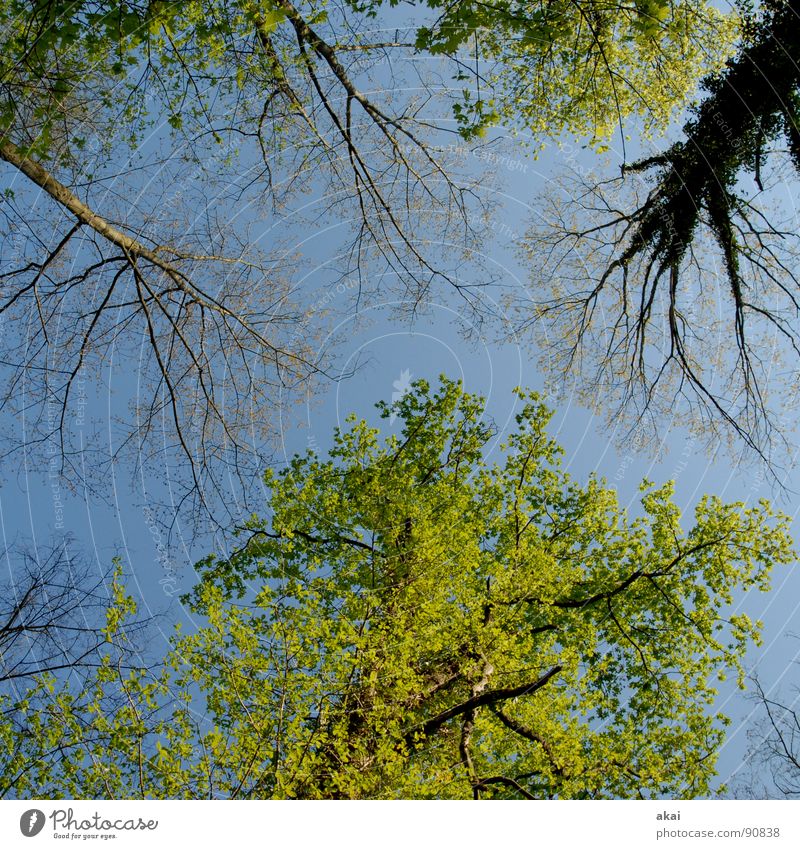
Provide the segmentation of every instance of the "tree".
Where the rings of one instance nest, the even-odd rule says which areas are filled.
[[[137,617],[135,603],[122,592],[120,566],[117,560],[108,582],[89,583],[85,570],[73,571],[73,563],[63,547],[52,552],[47,561],[19,572],[6,588],[12,601],[0,637],[2,672],[0,676],[0,747],[2,766],[0,798],[28,793],[36,795],[39,788],[47,787],[57,770],[62,788],[68,784],[72,758],[88,760],[98,765],[103,756],[100,705],[107,715],[122,719],[127,697],[124,686],[100,694],[100,688],[115,676],[133,676],[153,658],[144,658],[137,642],[148,622]],[[124,632],[118,625],[125,618]]]
[[[426,3],[437,15],[433,22],[416,30],[416,49],[452,58],[461,50],[469,57],[458,64],[452,94],[454,116],[465,139],[483,136],[492,125],[502,124],[533,136],[535,143],[569,132],[600,148],[614,132],[624,127],[633,116],[640,120],[644,133],[661,132],[680,106],[692,96],[699,77],[726,59],[738,32],[738,18],[709,4],[644,0],[626,5],[609,4],[600,0],[558,0],[546,3],[527,0],[500,0],[490,3],[470,1],[455,4],[431,0]],[[351,0],[351,5],[375,15],[385,0]]]
[[[142,652],[142,640],[155,617],[139,618],[118,594],[119,570],[106,574],[94,572],[69,550],[75,543],[66,538],[52,548],[7,550],[8,577],[0,583],[0,748],[4,771],[0,783],[0,796],[6,796],[12,788],[35,787],[47,773],[52,758],[65,753],[59,743],[50,751],[46,741],[65,737],[65,728],[59,726],[56,690],[62,688],[85,692],[96,676],[101,676],[112,657],[120,675],[147,662]],[[125,635],[119,640],[105,629],[107,617],[126,609]],[[35,740],[35,748],[44,756],[38,764],[26,759],[26,742]],[[119,709],[119,697],[109,695],[104,704],[111,712]],[[42,696],[38,717],[27,706]]]
[[[770,568],[793,559],[786,519],[763,502],[751,508],[704,496],[685,532],[669,485],[642,484],[641,514],[630,518],[599,479],[580,485],[559,468],[560,449],[545,433],[550,414],[536,393],[519,391],[519,413],[499,457],[489,460],[498,434],[483,415],[484,402],[443,377],[435,392],[422,380],[395,405],[378,404],[382,418],[395,413],[403,426],[389,437],[352,416],[325,459],[310,451],[268,478],[270,518],[254,517],[241,528],[241,546],[230,557],[199,563],[200,581],[186,599],[200,624],[193,634],[177,633],[161,674],[142,669],[121,675],[109,659],[83,694],[67,690],[29,695],[23,707],[36,732],[0,755],[5,794],[82,797],[369,798],[522,798],[695,797],[707,793],[726,719],[713,711],[714,679],[731,672],[743,680],[742,653],[759,634],[759,623],[728,610],[736,591],[768,588]],[[132,604],[119,584],[106,635],[117,642]],[[113,711],[105,702],[125,695]]]
[[[8,575],[0,584],[0,683],[10,692],[23,692],[37,676],[48,673],[78,675],[97,661],[97,651],[103,640],[98,633],[97,621],[102,619],[109,601],[106,582],[110,575],[92,574],[91,570],[69,551],[73,541],[66,539],[56,547],[40,550],[35,554],[29,550],[7,551]],[[127,631],[130,637],[145,626],[145,621],[131,622]]]
[[[358,220],[350,242],[342,244],[336,281],[348,279],[347,293],[358,294],[373,274],[390,272],[410,286],[436,275],[407,233],[422,203],[463,226],[460,236],[439,216],[440,232],[458,244],[474,231],[465,214],[466,195],[413,137],[414,113],[400,123],[364,100],[309,22],[292,12],[293,24],[271,4],[235,3],[39,3],[31,14],[27,4],[9,2],[1,8],[10,49],[3,59],[0,157],[37,191],[33,194],[15,179],[4,205],[6,235],[19,249],[4,256],[2,315],[17,330],[6,337],[4,409],[26,415],[24,447],[59,453],[62,473],[74,479],[82,473],[73,464],[81,434],[70,427],[79,379],[114,356],[138,362],[141,379],[118,440],[144,466],[165,442],[182,463],[186,484],[175,500],[214,518],[235,499],[221,496],[230,480],[246,494],[276,433],[275,418],[287,393],[309,390],[330,361],[314,342],[322,309],[314,309],[297,283],[296,218],[281,242],[276,221],[291,199],[316,180],[325,199],[310,216]],[[168,156],[124,163],[152,132],[160,138]],[[384,258],[366,279],[361,267],[376,255]]]
[[[800,797],[800,712],[798,708],[798,688],[793,686],[790,695],[781,695],[776,688],[766,687],[759,675],[752,675],[751,679],[752,687],[752,700],[755,705],[755,720],[748,731],[749,748],[745,762],[750,768],[744,771],[735,786],[738,795],[748,798],[779,798],[794,799]]]
[[[546,352],[556,367],[578,375],[585,393],[608,398],[612,417],[626,413],[633,425],[660,425],[666,415],[713,435],[734,434],[767,461],[776,459],[771,449],[785,439],[789,425],[780,413],[796,404],[795,358],[800,353],[796,225],[785,209],[783,184],[800,169],[800,32],[797,25],[800,5],[790,0],[761,3],[758,19],[750,15],[741,49],[721,73],[705,81],[706,96],[684,128],[684,138],[661,153],[624,165],[619,179],[595,182],[580,175],[565,187],[571,199],[565,205],[554,199],[531,234],[530,249],[540,265],[543,253],[551,260],[535,273],[540,288],[533,320],[529,303],[524,323],[544,319],[557,349]],[[559,281],[551,287],[547,278],[555,269]]]
[[[760,681],[756,679],[754,683],[756,699],[762,710],[761,720],[751,733],[750,761],[757,766],[765,769],[768,781],[753,782],[745,788],[749,796],[756,792],[759,798],[798,798],[800,793],[800,715],[795,706],[771,697],[764,689]]]
[[[181,459],[186,485],[174,500],[232,522],[258,474],[278,415],[276,398],[327,375],[331,362],[313,342],[321,315],[296,281],[305,275],[291,257],[301,219],[295,215],[281,235],[280,217],[303,192],[317,189],[324,200],[312,206],[310,221],[354,222],[332,265],[334,277],[353,297],[342,310],[394,282],[410,310],[416,308],[435,284],[446,287],[467,310],[480,308],[480,286],[454,272],[465,255],[473,260],[487,206],[478,186],[447,157],[442,138],[477,138],[494,122],[518,112],[521,124],[535,133],[576,131],[600,140],[616,120],[651,106],[658,121],[680,103],[699,75],[718,66],[730,48],[734,25],[705,4],[649,2],[613,10],[598,2],[417,5],[417,20],[392,38],[370,36],[385,11],[381,3],[292,4],[290,0],[132,3],[90,0],[68,3],[7,1],[0,5],[6,48],[0,61],[0,156],[15,176],[0,208],[2,235],[16,247],[3,256],[1,314],[14,330],[4,336],[2,408],[25,417],[25,450],[57,448],[65,475],[81,476],[73,457],[84,448],[70,423],[81,375],[121,359],[137,362],[140,381],[130,416],[120,414],[118,445],[132,448],[142,465],[165,445]],[[442,121],[436,105],[453,73],[459,78],[454,127]],[[429,73],[410,63],[415,56],[433,58]],[[240,489],[235,498],[223,496],[231,480]],[[167,154],[151,155],[152,142]]]

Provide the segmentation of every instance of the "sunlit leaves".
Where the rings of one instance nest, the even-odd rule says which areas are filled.
[[[539,138],[555,137],[565,131],[586,137],[597,147],[632,116],[637,116],[649,132],[662,129],[693,92],[700,77],[719,68],[730,55],[739,29],[735,16],[725,15],[714,4],[660,0],[644,0],[622,5],[601,0],[560,0],[544,3],[527,0],[504,0],[490,4],[479,2],[444,3],[428,0],[427,5],[436,12],[435,24],[417,30],[416,49],[436,55],[463,57],[455,76],[460,80],[471,79],[474,85],[452,107],[461,135],[468,139],[482,136],[490,126],[501,123]],[[382,5],[381,0],[366,4],[373,12]]]
[[[199,582],[186,600],[200,625],[192,633],[177,632],[161,674],[119,670],[107,655],[87,695],[40,688],[14,709],[35,732],[26,743],[27,760],[8,745],[0,753],[6,773],[33,768],[37,747],[64,737],[82,740],[84,754],[38,755],[47,767],[37,778],[51,795],[314,798],[426,798],[695,796],[707,793],[726,719],[713,713],[715,681],[730,671],[741,678],[743,653],[759,635],[760,624],[729,608],[742,589],[767,589],[771,567],[793,559],[786,519],[763,502],[753,508],[702,498],[687,531],[673,499],[673,486],[643,482],[641,507],[633,518],[619,506],[615,493],[594,477],[579,485],[560,468],[560,450],[545,430],[551,414],[537,394],[519,391],[516,423],[495,461],[488,460],[496,435],[481,398],[464,393],[460,384],[443,379],[435,390],[421,380],[395,405],[378,404],[383,419],[395,413],[402,426],[389,436],[353,416],[336,435],[330,455],[298,455],[283,470],[265,477],[271,493],[268,518],[252,517],[241,531],[242,546],[228,558],[208,558],[198,564]],[[108,633],[117,634],[132,604],[117,582]],[[45,706],[55,693],[60,731]],[[33,786],[21,779],[9,786],[22,795]]]

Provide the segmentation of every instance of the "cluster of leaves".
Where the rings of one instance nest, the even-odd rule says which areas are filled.
[[[122,669],[110,649],[99,674],[83,693],[54,690],[51,680],[4,715],[22,717],[29,734],[2,730],[0,756],[5,795],[269,798],[522,798],[695,797],[707,793],[726,718],[713,714],[714,677],[727,671],[742,676],[742,656],[760,625],[728,610],[738,589],[767,589],[770,568],[793,558],[786,520],[763,503],[750,509],[707,496],[697,505],[691,530],[682,531],[670,484],[657,488],[644,481],[640,516],[631,519],[598,479],[579,486],[559,466],[560,449],[545,432],[550,413],[537,395],[520,391],[516,425],[496,462],[489,461],[495,431],[483,418],[483,398],[466,394],[459,384],[444,379],[436,392],[423,381],[382,415],[397,414],[403,430],[382,440],[378,430],[352,418],[328,456],[298,455],[281,473],[269,476],[271,518],[248,521],[240,549],[223,561],[211,557],[199,564],[200,580],[186,601],[202,623],[193,635],[176,634],[161,675]],[[120,639],[132,604],[119,585],[106,633],[111,648]]]
[[[435,22],[416,31],[416,48],[424,53],[451,56],[461,53],[474,58],[475,68],[467,58],[459,67],[456,80],[473,84],[453,106],[461,134],[468,139],[484,135],[490,126],[500,123],[532,134],[535,138],[554,137],[565,131],[584,137],[598,147],[632,115],[641,119],[646,133],[662,129],[693,93],[699,77],[717,70],[732,51],[739,29],[738,18],[707,2],[671,2],[667,0],[639,0],[625,5],[601,0],[559,0],[544,3],[537,0],[501,0],[489,3],[475,1],[452,3],[426,0],[437,16]],[[353,3],[355,7],[374,11],[383,2]]]
[[[604,0],[560,0],[554,4],[513,0],[490,4],[473,2],[449,4],[431,0],[418,6],[431,8],[438,16],[432,27],[413,24],[415,51],[455,59],[461,52],[474,52],[477,64],[471,71],[459,58],[455,79],[472,83],[453,106],[459,129],[465,138],[481,136],[490,125],[501,122],[532,132],[536,137],[557,135],[565,129],[600,142],[631,114],[643,116],[650,128],[664,124],[691,93],[699,76],[717,69],[731,51],[737,32],[736,17],[722,14],[712,4],[642,0],[624,7]],[[189,118],[206,119],[214,102],[257,81],[267,90],[279,55],[261,52],[256,33],[271,34],[283,25],[326,23],[328,17],[323,3],[302,14],[289,2],[154,2],[144,3],[95,0],[26,3],[11,0],[0,4],[0,27],[7,48],[0,62],[0,132],[41,157],[85,142],[84,136],[74,134],[76,119],[89,126],[99,107],[119,112],[117,120],[131,127],[136,142],[156,97],[176,130]],[[377,17],[383,1],[345,3],[353,11]],[[302,51],[281,49],[280,62],[302,63]],[[57,129],[69,113],[66,140]]]
[[[284,16],[273,4],[239,0],[232,2],[176,2],[169,0],[141,3],[112,0],[78,0],[74,2],[40,1],[32,4],[11,0],[0,4],[0,25],[5,47],[0,63],[0,138],[5,137],[40,158],[77,157],[102,117],[111,113],[116,136],[124,125],[122,140],[138,144],[152,116],[166,117],[173,129],[180,129],[184,121],[208,121],[214,102],[241,90],[255,78],[264,79],[265,59],[254,47],[258,25],[270,32]]]

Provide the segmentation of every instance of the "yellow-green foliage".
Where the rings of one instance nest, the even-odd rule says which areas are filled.
[[[467,138],[484,135],[488,127],[500,123],[533,134],[533,138],[554,137],[565,131],[587,138],[598,147],[629,117],[639,117],[647,133],[665,126],[696,89],[698,78],[718,70],[733,53],[740,26],[735,14],[724,14],[716,5],[696,0],[639,0],[625,4],[603,0],[505,0],[489,3],[471,1],[452,3],[428,0],[427,5],[436,12],[436,26],[418,30],[417,46],[421,51],[450,55],[461,53],[464,63],[456,79],[470,84],[454,107],[460,131]],[[363,5],[373,9],[383,5],[380,1]]]
[[[537,395],[520,391],[516,423],[496,461],[485,459],[495,431],[483,415],[484,400],[464,393],[459,384],[443,379],[435,392],[422,380],[392,408],[381,404],[384,418],[394,412],[403,426],[390,437],[351,417],[327,458],[308,453],[266,478],[271,494],[268,517],[250,519],[234,556],[198,563],[199,581],[187,600],[200,626],[190,633],[177,632],[162,672],[124,669],[107,659],[83,692],[55,687],[52,679],[5,714],[29,731],[21,738],[7,724],[0,728],[0,784],[6,795],[295,798],[694,797],[707,793],[726,719],[714,712],[714,680],[728,672],[741,676],[744,650],[758,638],[760,625],[727,609],[741,590],[767,590],[770,568],[793,559],[786,519],[763,502],[750,508],[705,496],[684,528],[670,485],[643,483],[640,514],[631,519],[599,479],[580,485],[559,468],[560,449],[545,433],[550,414]],[[122,640],[131,602],[117,588],[106,634],[112,646]]]
[[[20,0],[0,1],[0,28],[5,46],[0,60],[0,133],[41,157],[71,158],[94,136],[139,142],[152,115],[167,121],[176,131],[189,122],[207,120],[215,102],[234,104],[240,95],[262,100],[286,69],[292,67],[309,85],[307,65],[282,2],[253,0],[131,3],[106,0],[25,3]],[[647,130],[665,126],[676,108],[683,106],[702,75],[717,70],[732,51],[738,31],[737,18],[697,0],[639,0],[625,5],[601,0],[501,0],[495,3],[427,1],[410,13],[417,53],[441,56],[455,68],[453,109],[460,133],[467,139],[484,135],[488,127],[499,122],[541,139],[569,131],[599,146],[628,116],[640,116]],[[363,13],[380,19],[384,1],[342,0],[331,23],[324,3],[301,4],[297,13],[335,47],[344,21]],[[280,63],[259,48],[258,30],[274,38]],[[428,27],[416,23],[434,13],[436,26]]]

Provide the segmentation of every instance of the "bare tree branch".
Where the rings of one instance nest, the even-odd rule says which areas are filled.
[[[793,223],[782,223],[780,209],[781,153],[773,144],[783,136],[789,144],[789,158],[795,169],[800,167],[794,148],[800,91],[800,6],[792,0],[777,0],[764,6],[760,23],[723,73],[706,82],[707,95],[684,130],[685,138],[662,153],[622,167],[622,177],[602,183],[585,174],[563,185],[569,197],[566,203],[550,198],[542,223],[531,230],[527,251],[543,266],[533,279],[538,291],[533,306],[520,304],[523,327],[543,320],[550,346],[547,353],[551,372],[577,376],[582,397],[602,400],[610,417],[630,423],[621,436],[659,428],[665,417],[711,436],[733,435],[778,473],[773,447],[786,449],[789,424],[778,411],[792,403],[796,386],[784,377],[800,352],[798,300],[800,246]],[[754,171],[756,192],[748,191],[743,177]]]

